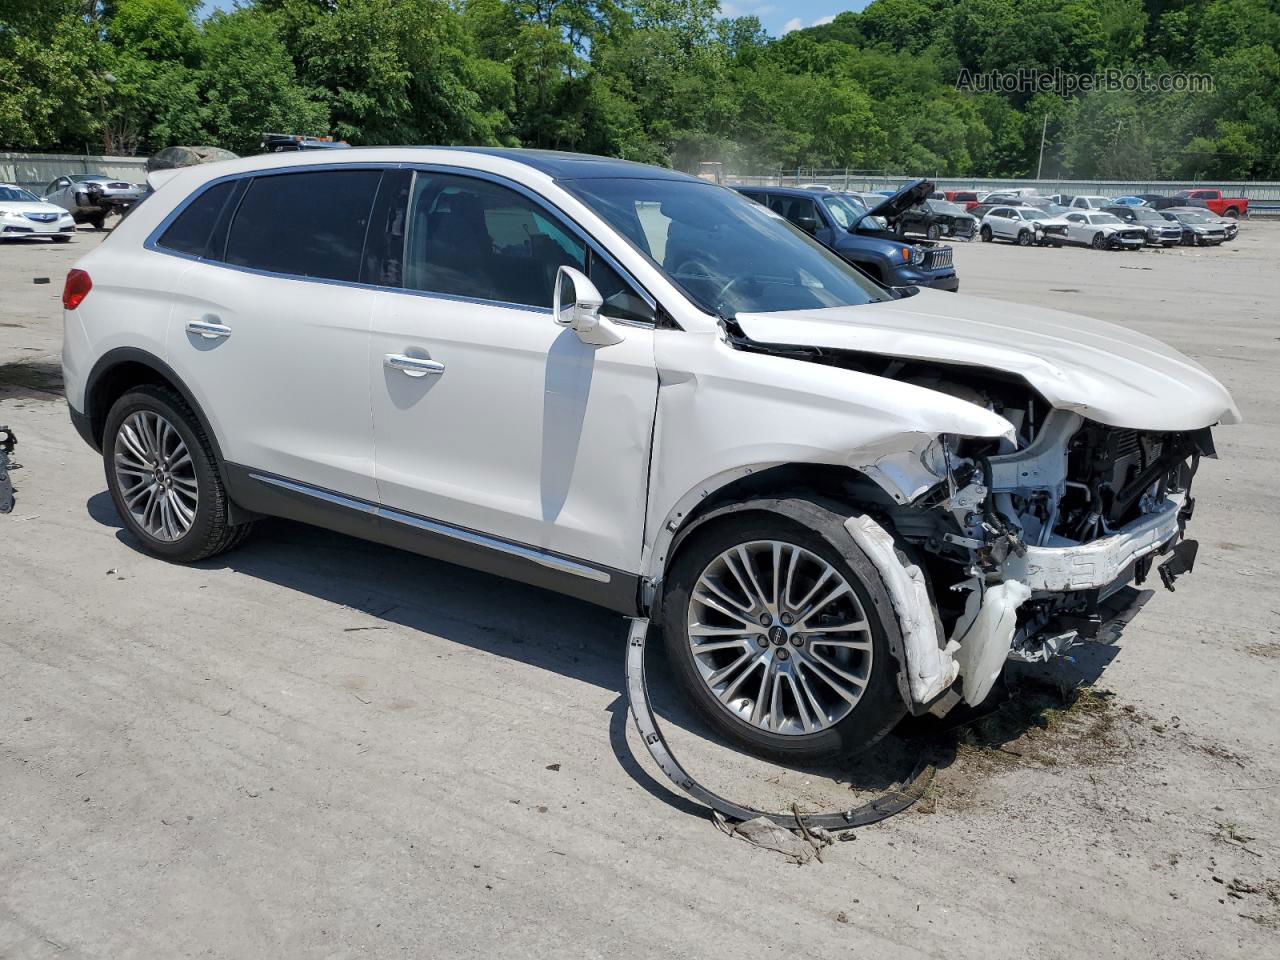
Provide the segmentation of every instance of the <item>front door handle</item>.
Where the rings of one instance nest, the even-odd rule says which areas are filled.
[[[433,360],[402,355],[389,354],[384,356],[384,366],[398,370],[410,377],[422,377],[428,375],[441,375],[445,369],[444,364]]]
[[[231,328],[221,323],[211,322],[200,320],[192,320],[187,323],[186,330],[189,334],[197,335],[207,339],[224,339],[230,336],[232,332]]]

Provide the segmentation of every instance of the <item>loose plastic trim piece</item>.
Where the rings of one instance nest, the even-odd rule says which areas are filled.
[[[763,817],[782,827],[820,828],[837,831],[874,824],[907,809],[924,794],[934,777],[935,766],[923,762],[900,788],[892,789],[860,806],[842,811],[798,816],[795,812],[771,813],[734,803],[705,788],[686,772],[676,759],[658,727],[649,699],[644,666],[645,644],[650,622],[647,618],[632,618],[626,660],[626,681],[630,711],[638,732],[658,766],[674,784],[693,799],[730,819],[742,821]]]

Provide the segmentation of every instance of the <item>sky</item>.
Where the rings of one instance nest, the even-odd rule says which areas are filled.
[[[861,11],[871,0],[721,0],[720,7],[725,16],[756,15],[770,34],[778,36],[796,29],[813,26],[829,22],[839,13],[848,10]],[[230,9],[234,4],[234,0],[205,0],[205,13],[210,12],[214,9]]]

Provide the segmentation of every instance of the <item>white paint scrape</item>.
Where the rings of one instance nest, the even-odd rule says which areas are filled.
[[[868,516],[854,516],[845,521],[846,528],[857,544],[876,566],[887,589],[902,632],[911,699],[917,704],[927,703],[947,690],[957,677],[959,668],[953,657],[959,646],[953,642],[942,647],[924,574],[917,565],[904,563],[897,554],[893,537]]]

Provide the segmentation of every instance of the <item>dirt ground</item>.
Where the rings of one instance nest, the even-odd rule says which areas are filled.
[[[1157,593],[1116,645],[1076,648],[1073,660],[1016,672],[1001,708],[953,731],[913,724],[849,770],[783,771],[718,749],[674,706],[673,740],[695,774],[733,797],[758,803],[846,804],[901,777],[919,754],[939,762],[938,779],[917,808],[825,851],[825,862],[800,867],[720,833],[694,805],[673,795],[638,747],[622,695],[623,620],[604,611],[529,588],[291,523],[265,522],[242,550],[187,568],[143,556],[120,530],[97,459],[71,429],[59,391],[60,287],[68,266],[101,238],[84,230],[70,246],[0,245],[0,419],[19,433],[18,508],[0,524],[0,957],[648,957],[798,957],[1259,958],[1280,950],[1280,600],[1275,587],[1280,518],[1273,501],[1280,432],[1280,223],[1248,222],[1236,243],[1212,250],[1118,253],[961,243],[955,254],[964,292],[1094,314],[1163,338],[1210,367],[1232,390],[1248,422],[1217,432],[1221,459],[1201,466],[1192,534],[1202,542],[1196,573]],[[653,682],[661,702],[669,680],[657,663]]]

